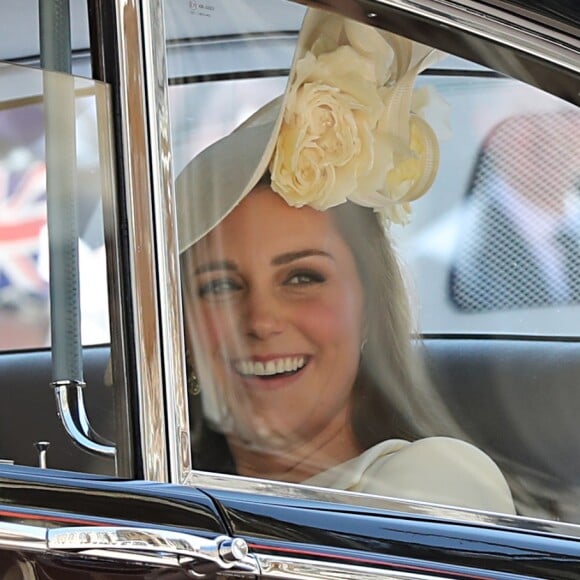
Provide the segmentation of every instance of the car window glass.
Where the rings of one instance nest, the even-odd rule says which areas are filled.
[[[48,287],[49,273],[46,227],[46,163],[45,132],[47,111],[43,99],[44,86],[40,64],[38,3],[24,1],[16,8],[7,5],[2,8],[2,20],[10,30],[22,32],[3,36],[0,42],[0,138],[0,350],[15,350],[45,347],[50,343]],[[103,202],[103,105],[107,98],[105,89],[90,81],[79,78],[71,88],[74,92],[76,156],[74,160],[76,189],[78,197],[79,249],[82,313],[82,338],[84,344],[101,344],[109,342],[108,313],[102,208]],[[74,74],[91,78],[86,3],[72,3],[71,12],[71,69]]]
[[[18,4],[4,3],[0,9],[0,18],[6,31],[0,43],[0,459],[19,465],[39,466],[40,453],[33,444],[46,441],[50,445],[44,466],[60,469],[115,474],[114,459],[93,457],[74,446],[60,419],[73,405],[84,411],[82,401],[87,400],[92,426],[102,437],[114,439],[112,391],[104,386],[109,349],[109,327],[106,259],[103,210],[111,205],[115,191],[111,121],[110,86],[91,78],[87,3],[71,3],[70,19],[71,45],[58,37],[54,44],[70,65],[59,68],[39,50],[39,2],[26,1]],[[77,400],[58,395],[64,403],[57,414],[57,385],[78,392]],[[83,345],[101,345],[83,351]],[[92,388],[83,390],[86,382]]]
[[[397,232],[400,245],[413,275],[413,283],[421,304],[419,326],[425,333],[479,333],[566,336],[577,336],[578,297],[578,257],[580,159],[577,139],[580,114],[574,106],[522,82],[463,67],[462,75],[429,77],[450,105],[451,132],[441,144],[441,167],[432,194],[417,202],[415,217],[409,227]]]
[[[261,165],[252,152],[276,118],[276,98],[284,92],[305,7],[246,0],[232,5],[219,2],[165,4],[170,109],[181,258],[194,469],[233,474],[509,513],[516,509],[519,514],[578,521],[572,485],[578,473],[570,464],[572,445],[553,455],[553,414],[545,418],[547,429],[544,442],[532,434],[543,393],[521,397],[523,388],[511,390],[522,353],[509,342],[461,344],[447,356],[445,342],[433,342],[425,358],[415,342],[392,340],[405,325],[400,291],[411,301],[411,329],[443,339],[466,335],[577,336],[575,282],[566,287],[566,295],[475,308],[466,306],[465,276],[474,279],[473,269],[482,262],[475,249],[481,242],[471,223],[482,218],[484,200],[504,192],[493,172],[502,163],[519,176],[524,163],[537,170],[539,190],[555,184],[551,176],[566,174],[566,217],[575,222],[578,203],[577,109],[555,97],[455,55],[442,55],[418,77],[410,108],[430,125],[439,145],[440,168],[428,194],[413,202],[409,225],[403,225],[408,207],[387,210],[386,238],[395,253],[385,270],[402,268],[402,280],[395,274],[373,295],[373,250],[356,245],[349,236],[371,239],[378,220],[364,221],[365,211],[337,202],[330,226],[325,220],[327,206],[294,230],[290,207],[315,203],[294,198],[285,204],[271,193],[277,160]],[[412,141],[383,148],[384,165],[398,167],[388,178],[393,191],[407,192],[418,170],[414,157],[404,158]],[[303,183],[319,175],[321,156],[316,163],[282,175]],[[552,403],[564,433],[575,433],[574,421],[559,399]],[[548,155],[534,142],[533,131],[552,136]],[[285,143],[290,152],[307,131],[300,123]],[[535,384],[550,378],[546,365],[528,370]],[[451,472],[474,480],[459,488],[445,482]],[[503,253],[508,242],[497,221],[491,228]],[[332,88],[340,74],[329,63],[325,79]],[[312,50],[314,57],[333,51],[323,41]],[[349,188],[348,174],[337,170],[334,178]],[[299,267],[285,267],[297,255],[308,261]],[[324,260],[328,253],[338,276],[334,279]],[[504,418],[506,437],[496,429],[497,416]],[[469,364],[483,360],[485,373],[472,370]],[[566,370],[562,390],[572,388],[572,377]],[[320,425],[335,429],[322,442]],[[467,488],[484,503],[460,495]],[[312,289],[321,287],[317,301],[310,302]],[[554,352],[554,356],[573,357],[572,350]],[[376,198],[366,198],[366,207],[377,208]],[[448,495],[429,495],[439,485]],[[381,324],[387,312],[395,312],[387,325]],[[545,229],[541,218],[529,230]],[[327,457],[317,452],[330,441]],[[321,113],[321,125],[334,122]],[[231,195],[225,210],[220,199]],[[346,258],[340,242],[348,240]],[[480,286],[492,285],[486,274]],[[292,336],[289,342],[270,337]],[[325,251],[317,249],[322,235]],[[359,110],[368,112],[370,99]],[[514,281],[504,275],[514,293]],[[251,189],[239,191],[248,180]]]

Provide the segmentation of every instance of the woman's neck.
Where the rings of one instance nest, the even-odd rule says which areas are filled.
[[[362,450],[356,439],[349,417],[339,417],[315,437],[307,441],[298,442],[287,448],[266,451],[247,445],[235,438],[229,438],[228,443],[236,464],[237,473],[244,476],[284,481],[294,483],[299,483],[314,475],[359,455]]]

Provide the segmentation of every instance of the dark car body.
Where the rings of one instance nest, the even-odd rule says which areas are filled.
[[[153,547],[97,543],[83,548],[82,537],[94,529],[131,529],[157,532],[160,536],[174,532],[208,540],[226,537],[244,538],[251,556],[221,573],[244,577],[328,578],[575,578],[580,564],[580,547],[572,526],[535,524],[526,529],[517,529],[511,519],[442,510],[438,515],[430,508],[418,506],[401,514],[396,501],[362,501],[367,506],[341,506],[339,494],[314,492],[302,498],[284,496],[282,489],[253,492],[210,490],[201,484],[196,488],[141,482],[126,482],[48,471],[39,475],[37,470],[13,468],[2,470],[3,534],[2,571],[6,574],[21,562],[29,562],[39,577],[120,577],[124,574],[141,577],[163,577],[167,570],[174,570],[175,577],[188,577],[185,569],[212,575],[221,569],[201,556],[179,560],[167,548],[157,546],[159,561],[147,562]],[[51,541],[49,529],[69,535],[60,546]]]
[[[186,39],[176,24],[184,13],[212,12],[222,6],[214,1],[176,3],[173,26],[167,19],[170,2],[110,1],[88,0],[82,20],[88,30],[72,39],[73,70],[105,84],[110,101],[100,110],[110,131],[100,144],[113,159],[105,177],[114,185],[103,196],[111,336],[110,345],[83,346],[80,376],[67,381],[57,373],[59,338],[71,333],[66,324],[52,333],[53,348],[15,349],[0,353],[0,552],[0,577],[9,579],[90,578],[383,578],[392,580],[461,579],[580,579],[580,434],[576,418],[580,402],[580,343],[577,305],[563,312],[568,324],[560,334],[426,332],[424,338],[429,370],[452,414],[465,422],[467,435],[499,464],[511,481],[522,482],[533,509],[515,516],[197,471],[191,460],[173,189],[172,146],[169,136],[168,89],[192,83],[283,75],[288,65],[286,41],[295,39],[299,21],[284,22],[297,3],[282,3],[275,30],[284,58],[260,71],[224,70],[206,59],[213,45],[233,39],[269,37],[245,22],[229,36],[221,30]],[[490,70],[473,73],[478,78],[512,77],[580,108],[580,6],[573,0],[522,1],[484,0],[333,0],[299,4],[323,7],[410,37]],[[46,58],[20,47],[16,33],[2,41],[0,58],[9,66],[46,67]],[[184,52],[186,64],[173,65],[171,54]],[[101,89],[80,83],[76,91],[97,92]],[[2,318],[2,334],[14,332]],[[96,205],[87,194],[88,216]],[[86,181],[90,186],[96,175],[87,170]],[[537,314],[551,322],[551,310]]]

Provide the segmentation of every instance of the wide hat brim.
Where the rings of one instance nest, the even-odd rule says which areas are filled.
[[[228,135],[202,151],[186,166],[177,178],[175,187],[177,208],[178,236],[180,253],[184,252],[218,225],[258,183],[266,172],[273,154],[282,122],[284,108],[288,95],[289,81],[284,93],[260,109]],[[306,48],[312,45],[317,28],[322,19],[330,17],[328,12],[310,7],[306,12],[300,31],[292,65],[305,54]]]
[[[347,28],[353,33],[353,23],[338,15],[310,7],[306,12],[300,31],[288,80],[284,93],[261,108],[232,132],[204,150],[189,163],[176,180],[176,194],[179,250],[184,252],[218,225],[257,185],[272,165],[272,188],[290,204],[299,207],[306,204],[317,209],[324,210],[349,200],[360,205],[373,208],[384,221],[406,223],[410,203],[422,196],[430,187],[436,175],[439,162],[439,149],[436,135],[421,113],[412,109],[413,86],[418,73],[441,58],[442,54],[432,48],[386,32],[377,35],[383,51],[365,47],[360,50],[373,56],[372,73],[368,73],[368,57],[362,66],[363,73],[354,75],[362,84],[352,84],[353,69],[339,77],[341,82],[349,81],[348,98],[357,95],[354,110],[377,114],[361,131],[356,143],[362,153],[350,156],[360,165],[349,165],[345,159],[335,164],[341,171],[341,178],[328,180],[334,185],[331,196],[321,182],[311,189],[323,200],[306,199],[300,185],[297,199],[293,192],[290,198],[278,179],[282,175],[291,181],[299,173],[293,165],[279,170],[280,151],[294,150],[288,147],[288,121],[285,117],[286,109],[296,105],[296,87],[292,84],[300,69],[303,75],[305,61],[311,61],[312,54],[334,35]],[[347,36],[353,45],[364,45],[367,38],[376,45],[377,38],[363,25],[357,25],[354,37]],[[330,90],[343,94],[338,84]],[[328,175],[338,175],[338,170],[330,169]],[[375,78],[371,87],[368,82],[369,74]],[[324,163],[325,169],[334,162]]]

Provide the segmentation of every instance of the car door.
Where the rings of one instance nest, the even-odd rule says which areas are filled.
[[[28,580],[40,578],[188,578],[193,574],[212,578],[220,570],[256,572],[256,565],[252,558],[247,556],[247,546],[239,539],[234,541],[226,535],[226,528],[215,503],[205,494],[199,491],[143,482],[130,482],[48,469],[41,472],[33,468],[0,466],[0,483],[2,502],[0,513],[0,574],[2,578],[20,578]]]
[[[246,482],[241,491],[228,490],[227,481],[222,481],[222,490],[216,490],[216,476],[199,477],[196,488],[147,482],[130,482],[51,470],[40,473],[32,468],[0,467],[0,487],[3,503],[0,513],[0,569],[3,578],[185,578],[193,576],[208,578],[374,578],[423,580],[427,578],[573,578],[580,564],[580,544],[573,528],[544,522],[522,524],[508,517],[431,506],[323,490],[310,490]]]
[[[181,322],[180,288],[173,216],[172,177],[198,149],[230,128],[283,87],[304,5],[250,0],[240,3],[210,1],[202,2],[92,2],[85,21],[96,50],[88,74],[99,81],[78,80],[77,93],[101,93],[92,106],[107,126],[92,143],[100,155],[84,181],[105,183],[102,239],[107,239],[107,263],[88,260],[89,272],[109,282],[108,299],[96,292],[89,301],[111,326],[111,345],[83,353],[96,365],[86,388],[74,381],[62,386],[68,398],[56,398],[68,429],[60,425],[50,384],[64,378],[51,376],[48,351],[12,352],[2,374],[2,458],[18,465],[0,465],[0,541],[2,574],[26,578],[191,575],[296,578],[574,578],[578,569],[578,529],[574,523],[575,483],[554,475],[568,496],[531,462],[536,478],[524,491],[540,490],[531,500],[548,498],[548,505],[515,517],[410,501],[258,480],[196,469],[189,450],[196,425],[188,422],[188,396]],[[530,80],[568,101],[576,102],[577,52],[570,39],[553,38],[553,10],[531,19],[514,3],[488,14],[489,3],[442,3],[417,7],[393,2],[336,3],[330,8],[443,48],[461,60],[427,74],[453,80],[496,77],[494,69]],[[481,357],[496,362],[502,352],[511,361],[502,384],[524,367],[537,378],[530,361],[540,365],[545,350],[525,349],[514,356],[511,342],[471,343],[477,355],[464,366],[466,346],[454,336],[438,336],[431,345],[452,409],[461,418],[478,400],[461,389],[465,382],[479,388],[480,400],[489,401],[487,388],[472,381],[481,375]],[[472,437],[499,462],[504,452],[493,406],[483,418],[479,403],[469,429],[482,419],[483,433]],[[572,339],[556,371],[554,384],[566,387],[577,359]],[[513,439],[509,451],[525,477],[530,460]],[[564,459],[555,466],[575,467],[574,424]],[[551,415],[555,441],[564,423],[548,409],[550,397],[540,410]],[[38,464],[84,472],[80,474],[33,467]],[[89,54],[77,45],[77,55],[86,67]],[[8,65],[27,64],[21,50]],[[102,425],[93,419],[100,408],[106,416]],[[260,46],[260,64],[254,62],[255,43]],[[220,83],[227,83],[226,97],[219,97]],[[41,373],[33,374],[33,363],[40,360]],[[41,441],[52,441],[47,452]],[[160,24],[165,16],[166,38]],[[48,429],[39,426],[50,417]]]

